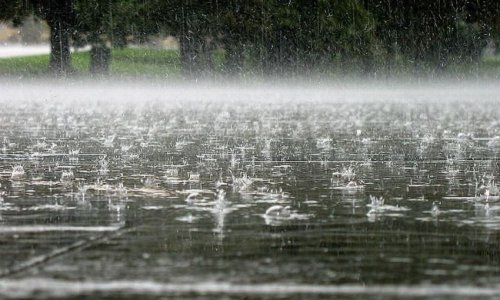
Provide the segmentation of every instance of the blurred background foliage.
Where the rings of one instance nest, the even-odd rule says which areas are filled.
[[[397,74],[403,70],[417,75],[430,72],[437,74],[451,70],[461,70],[457,66],[475,64],[481,60],[485,51],[493,53],[500,40],[500,1],[482,0],[215,0],[60,0],[0,0],[0,19],[16,25],[40,22],[40,32],[31,32],[32,40],[43,35],[43,25],[48,28],[51,47],[49,69],[56,73],[67,74],[75,69],[71,64],[70,46],[78,47],[90,46],[89,59],[90,70],[94,73],[109,73],[112,57],[129,45],[161,48],[170,39],[170,45],[178,54],[178,62],[173,63],[185,77],[208,77],[217,75],[233,77],[253,75],[262,76],[304,76],[315,74],[354,72],[363,76],[376,76],[380,74]],[[159,60],[156,56],[155,63],[171,63],[172,59]]]

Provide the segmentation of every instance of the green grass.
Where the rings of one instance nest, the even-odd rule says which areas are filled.
[[[500,55],[496,55],[498,56],[488,57],[484,58],[480,64],[479,68],[481,72],[492,77],[496,78],[500,78]]]
[[[8,58],[0,59],[0,74],[5,75],[18,76],[29,75],[33,76],[42,75],[46,73],[48,70],[49,55],[37,55],[35,56]]]
[[[181,73],[179,55],[177,51],[173,50],[128,48],[124,49],[115,49],[112,53],[112,61],[110,67],[110,75],[118,77],[136,77],[173,78],[179,78]],[[46,76],[48,72],[49,55],[35,55],[37,56],[20,57],[0,59],[0,75],[19,77],[39,77]],[[89,72],[90,52],[77,52],[72,54],[72,65],[75,71],[75,76],[89,76]]]
[[[113,50],[110,71],[111,75],[126,76],[133,76],[172,77],[176,78],[180,77],[181,71],[180,60],[178,52],[174,50],[146,49],[129,48]]]
[[[110,67],[110,76],[121,78],[152,78],[163,79],[167,78],[176,79],[181,78],[181,68],[179,52],[175,50],[168,50],[144,48],[126,48],[124,49],[113,49],[112,54],[112,61]],[[423,72],[431,76],[436,75],[441,77],[478,78],[500,78],[500,56],[485,58],[477,63],[450,65],[444,73],[435,73],[431,66],[422,66]],[[37,55],[35,56],[0,59],[0,76],[25,77],[32,77],[39,78],[48,76],[49,55]],[[90,52],[78,52],[72,54],[72,64],[75,71],[74,77],[90,77],[89,70]],[[342,79],[355,78],[361,74],[357,71],[342,67],[334,67],[328,72],[323,73],[322,77],[334,79]],[[411,67],[404,64],[396,65],[392,71],[393,76],[414,76],[415,72]],[[215,72],[223,72],[224,53],[220,51],[215,51],[212,56]],[[252,66],[247,66],[243,73],[248,74],[252,77],[259,75],[253,75]],[[384,76],[382,69],[381,78]]]

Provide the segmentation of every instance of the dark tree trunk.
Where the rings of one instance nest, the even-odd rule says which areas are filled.
[[[107,47],[104,43],[99,43],[94,45],[93,45],[91,50],[90,57],[91,58],[90,63],[90,72],[95,75],[104,75],[109,74],[109,69],[111,58],[111,49]]]
[[[243,69],[244,59],[244,46],[241,40],[237,38],[230,38],[225,41],[225,50],[226,52],[224,66],[223,70],[226,75],[230,77],[239,77]]]
[[[180,38],[180,57],[183,75],[185,77],[189,78],[193,77],[196,73],[195,66],[196,54],[194,42],[192,37],[186,34],[182,34]]]
[[[69,42],[70,40],[70,34],[73,21],[73,13],[72,0],[64,0],[60,1],[47,1],[42,8],[45,15],[45,18],[50,29],[50,37],[51,49],[49,66],[49,70],[55,74],[60,75],[66,75],[72,71],[71,65],[70,48]]]
[[[179,32],[180,52],[180,58],[183,77],[188,78],[197,79],[201,77],[211,76],[213,68],[212,53],[214,49],[213,34],[215,30],[216,26],[210,23],[210,17],[215,9],[217,1],[203,1],[183,0],[180,9],[181,16]]]
[[[197,79],[209,73],[212,68],[211,55],[211,47],[203,34],[194,25],[180,35],[180,57],[183,75],[186,78],[192,78]]]
[[[192,78],[195,73],[195,65],[196,53],[195,38],[193,34],[193,25],[194,21],[191,14],[190,9],[192,9],[190,6],[190,1],[186,1],[181,8],[181,16],[182,14],[181,27],[179,40],[180,52],[180,59],[182,71],[183,76],[187,78]]]
[[[262,46],[263,50],[262,59],[262,69],[263,75],[268,76],[273,76],[279,73],[279,40],[276,36],[276,32],[273,30],[268,36],[264,37]]]
[[[63,75],[68,73],[71,69],[70,53],[69,42],[69,35],[67,31],[59,20],[49,22],[50,32],[51,53],[50,54],[49,70],[54,73]]]

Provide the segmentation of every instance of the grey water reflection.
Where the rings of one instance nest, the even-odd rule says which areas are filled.
[[[171,297],[200,299],[241,298],[321,298],[418,299],[427,298],[460,299],[497,297],[500,271],[500,194],[496,184],[498,179],[500,143],[499,102],[466,98],[440,102],[425,94],[419,102],[388,98],[384,101],[333,101],[327,93],[310,101],[293,101],[263,93],[258,102],[205,100],[202,95],[183,102],[163,100],[108,102],[104,99],[81,101],[55,99],[5,102],[0,111],[1,132],[0,177],[0,293],[4,298],[82,298]]]

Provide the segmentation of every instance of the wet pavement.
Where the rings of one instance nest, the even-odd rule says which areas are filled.
[[[444,89],[351,90],[335,88],[282,90],[278,89],[200,89],[119,87],[44,87],[37,91],[29,84],[24,91],[12,86],[2,97],[0,148],[0,294],[2,298],[145,299],[181,298],[186,299],[359,299],[495,299],[499,297],[500,259],[500,194],[496,186],[499,168],[500,137],[500,94],[494,89],[466,89],[447,93]]]

